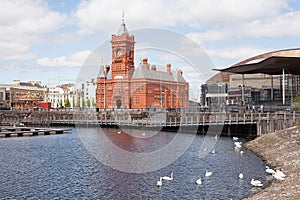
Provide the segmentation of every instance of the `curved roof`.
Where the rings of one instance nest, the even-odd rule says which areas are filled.
[[[226,72],[230,72],[240,74],[245,74],[262,73],[271,75],[282,74],[283,69],[290,74],[300,75],[300,48],[292,49],[276,51],[263,54],[247,59],[236,64],[228,68],[219,70],[217,71]]]

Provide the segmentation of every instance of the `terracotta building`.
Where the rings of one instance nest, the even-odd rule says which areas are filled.
[[[166,71],[158,71],[155,65],[150,66],[147,58],[144,58],[137,68],[135,70],[134,61],[134,36],[129,34],[123,18],[118,34],[113,34],[111,42],[112,46],[112,64],[102,67],[97,78],[96,99],[97,108],[100,109],[125,108],[132,109],[159,108],[183,108],[188,106],[189,90],[189,84],[184,80],[182,70],[174,71],[171,70],[171,64],[166,64]]]

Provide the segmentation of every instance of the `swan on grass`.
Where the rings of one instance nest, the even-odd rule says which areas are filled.
[[[197,185],[201,185],[202,183],[201,176],[200,178],[196,180],[196,183]]]
[[[251,181],[251,185],[258,187],[262,187],[264,185],[260,182],[262,181],[252,179]]]
[[[205,177],[209,177],[212,176],[212,172],[210,172],[206,169]]]
[[[266,166],[266,172],[270,174],[274,174],[275,172],[276,171],[270,168],[268,167],[270,166]]]
[[[164,180],[172,181],[173,179],[173,172],[172,172],[170,177],[166,176],[162,177],[163,181]]]
[[[161,187],[162,185],[162,178],[161,176],[159,181],[157,181],[156,185],[157,187]]]

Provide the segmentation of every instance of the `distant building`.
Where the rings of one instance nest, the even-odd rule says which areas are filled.
[[[286,69],[284,75],[282,74],[273,75],[258,73],[254,73],[254,71],[249,74],[234,74],[228,71],[224,72],[220,72],[215,75],[205,82],[207,85],[212,84],[223,83],[227,83],[229,87],[228,88],[227,101],[229,105],[260,105],[264,104],[269,105],[283,105],[283,98],[286,105],[291,105],[297,94],[299,94],[300,82],[300,77],[299,72],[290,72]],[[296,49],[291,49],[275,51],[266,53],[249,58],[242,61],[232,66],[234,68],[238,66],[248,65],[249,66],[259,63],[264,60],[274,57],[279,57],[289,59],[300,58],[300,48]],[[293,67],[297,67],[295,63]],[[270,66],[273,64],[271,62]]]
[[[75,85],[76,95],[75,101],[77,102],[76,107],[80,107],[95,108],[96,106],[96,81],[93,79],[80,83],[78,83]]]
[[[29,110],[39,106],[39,103],[43,101],[45,96],[46,88],[40,81],[36,81],[22,82],[20,80],[16,80],[11,84],[0,84],[0,108],[11,108],[21,110]]]
[[[174,71],[171,70],[171,64],[166,64],[166,71],[158,71],[155,65],[150,66],[147,58],[144,58],[137,68],[134,67],[134,36],[129,34],[123,19],[118,34],[113,34],[111,42],[112,44],[112,64],[101,68],[97,79],[96,100],[97,108],[100,109],[125,108],[134,109],[157,108],[181,108],[188,107],[189,92],[189,84],[184,80],[182,70]]]
[[[73,108],[75,104],[75,98],[74,85],[72,84],[64,84],[62,85],[48,88],[48,92],[47,90],[45,101],[50,102],[51,102],[51,107],[54,108],[70,107]]]

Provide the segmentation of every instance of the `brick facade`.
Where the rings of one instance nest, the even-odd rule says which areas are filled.
[[[166,64],[166,71],[158,71],[155,65],[150,66],[146,57],[143,60],[135,70],[134,63],[134,36],[129,34],[123,20],[118,34],[113,34],[111,42],[112,46],[112,61],[111,65],[102,66],[97,79],[96,100],[97,108],[101,109],[124,108],[134,109],[157,108],[182,108],[188,106],[189,90],[189,85],[182,76],[182,70],[174,71],[171,70],[171,64]]]

